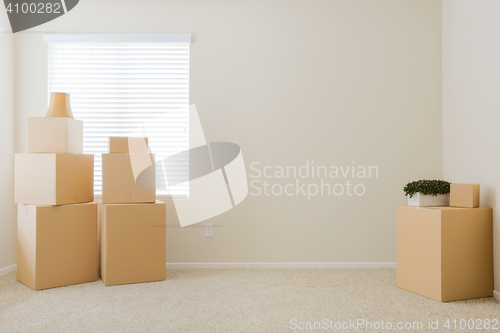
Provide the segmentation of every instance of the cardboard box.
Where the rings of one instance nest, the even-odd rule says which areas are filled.
[[[95,202],[97,202],[97,270],[99,278],[101,278],[101,225],[102,211],[102,207],[103,205],[101,200]]]
[[[109,153],[148,153],[148,137],[109,137]]]
[[[94,200],[94,182],[93,178],[94,170],[94,156],[91,154],[63,154],[42,153],[38,154],[15,154],[15,203],[22,204],[35,204],[58,205],[91,202]]]
[[[35,290],[45,289],[83,283],[97,281],[97,203],[92,203],[57,206],[35,205],[18,205],[17,250],[17,280]]]
[[[480,184],[470,184],[452,183],[450,187],[450,206],[458,207],[473,208],[479,207],[480,201]]]
[[[154,158],[154,154],[102,154],[102,199],[103,203],[154,203],[156,200],[156,180]],[[150,166],[146,169],[138,176],[136,181],[132,167],[131,160],[149,162]]]
[[[165,280],[166,276],[166,206],[162,201],[150,204],[103,204],[101,223],[101,274],[102,280],[106,286]]]
[[[443,302],[493,296],[493,247],[492,224],[492,209],[484,207],[476,208],[426,207],[398,206],[397,213],[397,287]]]
[[[66,117],[32,117],[28,119],[28,153],[64,153],[83,154],[83,122],[81,121]]]

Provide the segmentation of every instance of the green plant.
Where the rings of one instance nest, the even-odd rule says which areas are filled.
[[[445,194],[450,193],[450,182],[442,180],[419,180],[417,181],[409,182],[404,188],[405,195],[411,198],[415,193],[419,192],[425,195],[431,195],[436,196],[440,194]]]

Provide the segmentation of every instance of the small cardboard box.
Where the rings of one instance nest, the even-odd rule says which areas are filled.
[[[102,199],[103,203],[154,203],[156,200],[156,180],[154,158],[154,154],[128,154],[115,153],[111,154],[102,154]],[[132,165],[135,160],[146,167],[137,177],[137,182]]]
[[[81,121],[66,117],[30,117],[28,120],[28,153],[64,153],[83,154],[83,122]]]
[[[450,187],[450,206],[458,207],[473,208],[479,207],[480,201],[480,184],[470,184],[452,183]]]
[[[83,283],[97,281],[97,203],[92,203],[57,206],[37,205],[18,205],[17,248],[17,280],[35,290],[45,289]]]
[[[397,213],[397,287],[443,302],[493,296],[493,247],[492,224],[492,209],[484,207],[476,208],[428,207],[398,206]]]
[[[148,153],[148,137],[109,137],[109,153]]]
[[[93,178],[94,170],[94,156],[91,154],[65,154],[42,153],[38,154],[15,154],[15,203],[22,204],[35,204],[58,205],[91,202],[94,200],[94,182]]]
[[[150,204],[103,204],[101,222],[101,270],[100,275],[105,286],[165,280],[166,276],[166,207],[164,202],[158,202]]]

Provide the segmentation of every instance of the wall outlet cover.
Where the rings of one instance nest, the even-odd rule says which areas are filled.
[[[211,224],[205,224],[205,237],[213,237],[213,225]]]

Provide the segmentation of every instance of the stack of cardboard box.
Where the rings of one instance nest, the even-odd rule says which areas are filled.
[[[493,296],[493,242],[492,209],[485,207],[479,207],[479,184],[451,184],[450,199],[450,206],[432,207],[398,206],[397,221],[397,286],[416,293],[442,302],[449,301]]]
[[[102,156],[102,208],[99,239],[100,259],[99,269],[102,280],[106,286],[164,280],[166,276],[166,237],[165,233],[166,215],[165,203],[156,201],[155,172],[154,154],[148,152],[148,138],[109,137],[109,153]]]
[[[93,184],[94,158],[93,154],[83,154],[83,122],[73,119],[69,104],[69,94],[53,93],[51,97],[51,104],[46,117],[34,117],[28,119],[28,153],[15,155],[15,201],[18,205],[18,225],[17,280],[35,290],[37,290],[94,281],[98,280],[97,271],[97,203],[93,202],[94,198]]]

